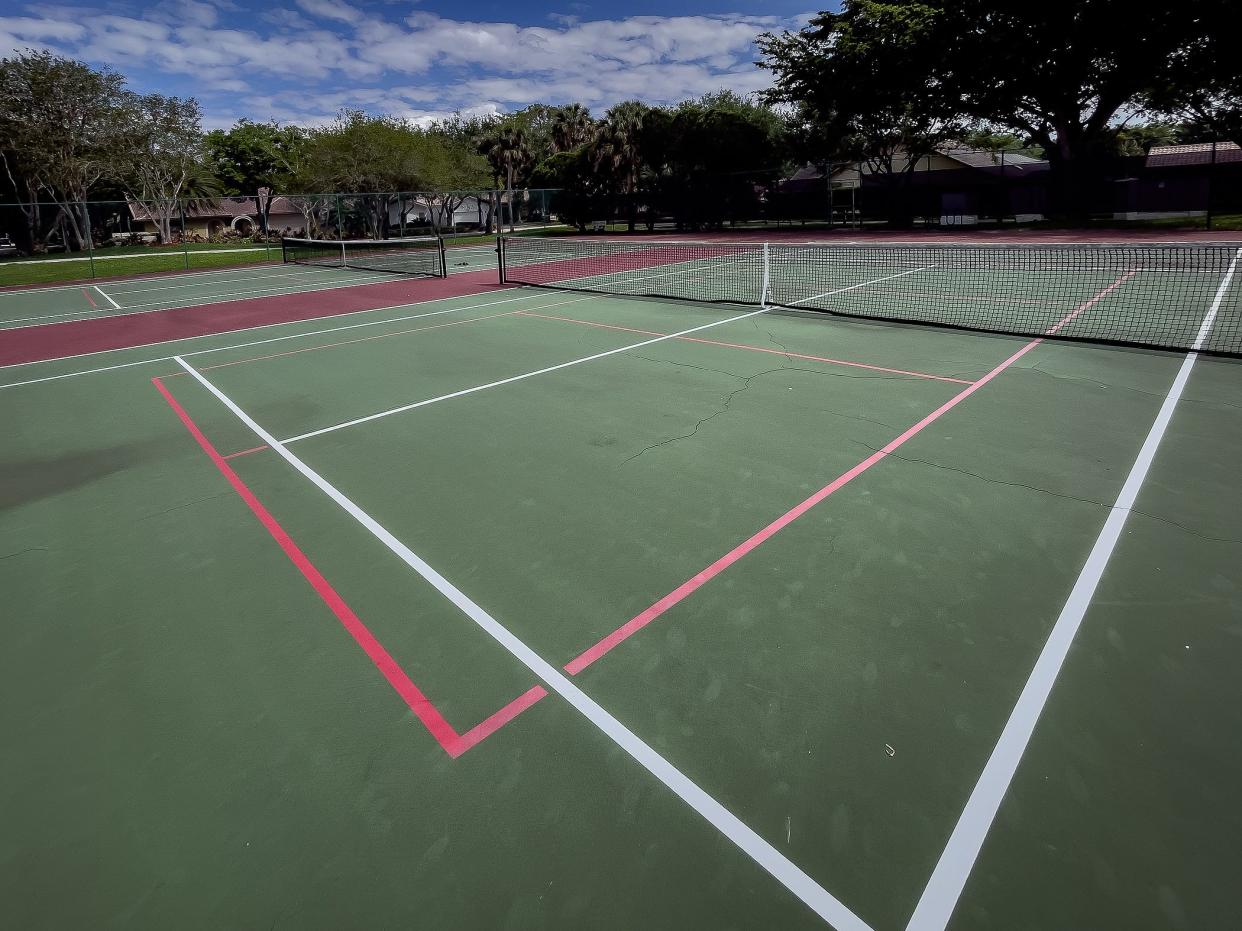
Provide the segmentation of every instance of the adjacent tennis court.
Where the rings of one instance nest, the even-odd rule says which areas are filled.
[[[837,244],[626,244],[505,238],[506,288],[330,315],[327,302],[384,273],[294,265],[101,285],[128,312],[234,299],[248,288],[325,304],[314,318],[1,367],[0,585],[10,610],[0,672],[7,687],[2,895],[15,926],[249,927],[602,928],[1226,928],[1238,911],[1239,664],[1242,660],[1242,369],[1242,246],[1081,249],[864,248]],[[72,320],[73,289],[0,293],[0,313],[10,326],[53,306]],[[447,274],[496,268],[495,246],[446,251]]]

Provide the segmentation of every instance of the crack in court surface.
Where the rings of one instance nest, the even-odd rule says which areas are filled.
[[[923,459],[890,453],[888,457],[915,464],[919,464],[972,477],[990,484],[1023,489],[1050,496],[1107,509],[1112,509],[1112,503],[1055,491],[1051,489],[1025,483],[994,478],[965,469]],[[1128,508],[1127,512],[1161,523],[1170,525],[1190,535],[1208,542],[1236,545],[1242,545],[1242,539],[1215,537],[1194,529],[1171,518],[1164,517],[1136,508]],[[873,451],[878,449],[862,441],[854,440],[860,445]]]

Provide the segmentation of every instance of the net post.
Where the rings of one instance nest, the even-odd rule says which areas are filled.
[[[97,278],[93,247],[93,231],[91,227],[90,215],[88,202],[82,200],[81,205],[83,213],[83,229],[84,229],[91,279]]]
[[[498,270],[499,284],[506,284],[504,247],[504,240],[502,236],[497,236],[496,243],[496,250],[498,258]]]
[[[759,303],[761,307],[766,307],[770,281],[770,250],[769,245],[766,241],[763,245],[763,262],[762,285]]]
[[[184,201],[177,199],[180,223],[180,236],[182,248],[184,264],[184,268],[188,270],[190,267],[190,263],[187,236],[187,228]]]
[[[438,251],[440,267],[440,277],[444,278],[448,277],[446,246],[444,239],[437,233],[435,237]]]

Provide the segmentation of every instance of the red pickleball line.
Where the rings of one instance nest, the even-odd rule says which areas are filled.
[[[660,616],[816,505],[865,472],[1000,374],[1043,341],[1042,337],[1028,343],[990,371],[885,445],[762,529],[584,651],[564,666],[568,673],[577,674]],[[1130,271],[1079,305],[1046,331],[1051,336],[1134,275],[1137,271]]]
[[[152,382],[202,449],[334,615],[368,656],[371,661],[446,752],[456,758],[506,723],[545,694],[542,687],[534,687],[463,735],[458,733],[407,675],[370,630],[358,617],[302,550],[219,453],[183,407],[171,394],[160,378],[155,377]]]

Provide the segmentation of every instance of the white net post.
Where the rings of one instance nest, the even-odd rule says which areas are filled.
[[[761,307],[766,307],[769,293],[770,275],[770,255],[769,244],[765,242],[763,245],[763,260],[762,285],[759,303]]]

